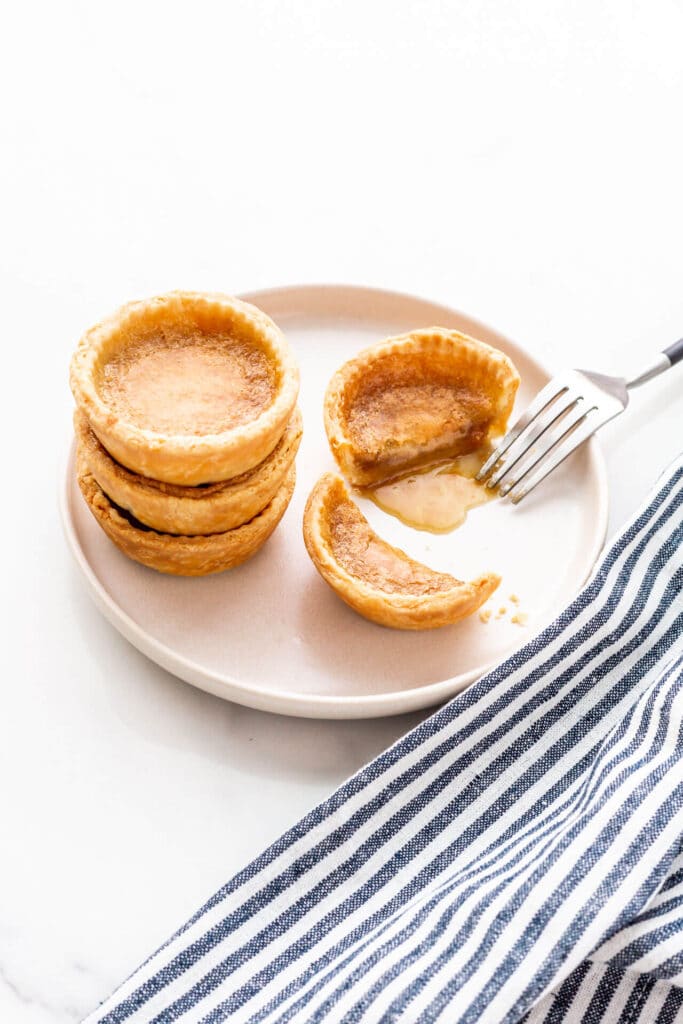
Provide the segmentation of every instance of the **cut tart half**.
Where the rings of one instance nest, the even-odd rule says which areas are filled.
[[[327,388],[324,404],[325,425],[331,449],[344,475],[356,486],[371,486],[423,466],[434,464],[481,449],[489,439],[504,432],[520,380],[516,368],[504,353],[456,331],[433,327],[394,337],[362,351],[336,371]]]
[[[200,536],[182,536],[156,532],[138,522],[123,509],[115,505],[100,488],[81,457],[77,458],[78,484],[90,511],[106,534],[126,556],[162,573],[184,576],[202,576],[234,568],[253,556],[269,538],[285,513],[293,492],[295,481],[295,465],[291,466],[284,482],[268,506],[248,523],[226,532]]]
[[[302,421],[300,411],[296,409],[274,450],[254,469],[224,482],[188,487],[156,481],[132,472],[113,459],[101,444],[91,429],[86,417],[80,410],[75,410],[74,425],[78,451],[88,469],[103,492],[118,506],[128,512],[142,524],[162,533],[193,535],[222,533],[248,522],[269,504],[284,481],[296,455],[302,436]]]
[[[251,305],[225,295],[182,291],[131,303],[85,333],[72,357],[70,379],[75,399],[102,445],[117,461],[138,474],[169,483],[188,486],[218,482],[249,471],[263,461],[276,446],[295,407],[299,384],[298,370],[284,335],[264,313]]]
[[[430,629],[454,623],[476,611],[496,589],[500,582],[499,575],[487,573],[470,582],[463,582],[450,575],[428,568],[378,537],[349,495],[342,479],[328,472],[320,478],[309,496],[304,515],[303,533],[308,553],[321,576],[346,603],[363,616],[381,625],[402,629]]]

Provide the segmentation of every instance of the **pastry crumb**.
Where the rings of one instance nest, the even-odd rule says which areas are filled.
[[[517,605],[520,603],[520,599],[518,595],[514,593],[509,595],[509,599],[513,604]]]
[[[496,618],[499,619],[503,617],[507,612],[507,607],[505,606],[501,606],[498,611]]]
[[[523,626],[527,624],[528,618],[526,613],[519,612],[511,617],[511,622],[517,625]]]
[[[489,607],[488,609],[481,609],[479,612],[479,617],[482,623],[488,623],[491,617],[492,611]]]

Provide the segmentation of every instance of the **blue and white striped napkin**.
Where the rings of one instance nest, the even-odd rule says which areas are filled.
[[[227,884],[86,1021],[94,1022],[279,1022],[443,1022],[449,1024],[472,1022],[683,1022],[683,459],[609,548],[590,583],[564,613],[539,636],[355,775]]]

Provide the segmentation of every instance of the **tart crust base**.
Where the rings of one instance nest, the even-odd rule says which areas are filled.
[[[128,512],[141,523],[161,533],[195,536],[222,533],[248,522],[268,505],[284,481],[297,453],[302,435],[301,413],[296,409],[274,451],[254,470],[225,482],[198,487],[185,487],[152,480],[134,473],[115,461],[103,447],[91,429],[86,417],[79,409],[74,414],[74,426],[79,454],[102,491],[117,505]]]
[[[136,524],[112,503],[96,482],[83,459],[77,459],[77,476],[79,487],[92,514],[105,533],[126,556],[162,573],[184,576],[202,576],[234,568],[253,556],[269,538],[282,518],[291,498],[295,482],[295,465],[291,466],[283,484],[267,507],[249,522],[231,531],[204,536],[181,536],[159,533]]]
[[[489,572],[468,583],[428,568],[379,538],[350,497],[341,478],[329,472],[320,478],[309,496],[304,515],[303,533],[307,550],[318,572],[343,601],[367,619],[388,627],[411,630],[433,629],[454,623],[478,610],[500,584],[500,576]]]

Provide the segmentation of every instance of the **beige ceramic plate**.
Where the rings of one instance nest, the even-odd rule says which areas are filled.
[[[455,328],[497,346],[511,356],[522,377],[516,408],[521,409],[548,379],[548,373],[522,349],[490,329],[450,309],[410,296],[370,289],[341,286],[304,286],[271,290],[242,296],[268,313],[287,334],[301,366],[301,405],[305,431],[297,462],[297,484],[292,502],[276,534],[250,562],[228,573],[202,579],[167,578],[126,559],[106,538],[88,512],[75,483],[72,452],[66,469],[61,499],[67,539],[90,592],[105,617],[137,648],[181,679],[221,697],[264,710],[307,717],[358,718],[390,715],[426,707],[448,699],[529,638],[568,603],[586,579],[602,547],[607,521],[607,492],[602,458],[593,439],[518,508],[497,500],[471,512],[465,527],[440,537],[410,529],[364,500],[359,503],[379,535],[423,562],[467,580],[489,569],[503,575],[502,585],[491,601],[492,617],[485,625],[477,615],[452,627],[421,633],[398,633],[367,622],[346,607],[322,581],[307,556],[301,533],[301,518],[309,490],[323,471],[335,468],[322,425],[322,400],[327,382],[336,368],[361,348],[390,335],[433,324]],[[528,616],[526,627],[511,622],[517,610]],[[519,597],[519,606],[509,602],[511,593]]]

